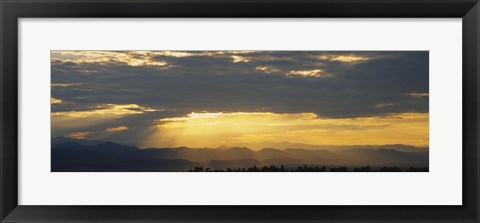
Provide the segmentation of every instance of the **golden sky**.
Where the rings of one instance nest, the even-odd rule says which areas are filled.
[[[201,112],[188,114],[187,116],[157,119],[153,121],[152,125],[140,146],[145,147],[217,147],[223,145],[237,146],[255,143],[270,142],[287,142],[315,145],[369,145],[402,144],[424,147],[429,145],[429,113],[403,113],[381,116],[350,118],[322,118],[313,113],[278,114],[269,112],[250,112],[216,113]],[[142,114],[153,110],[146,109],[139,111],[122,111],[126,107],[139,107],[131,105],[115,106],[86,112],[52,113],[52,122],[57,127],[79,125],[84,128],[111,121],[116,118],[131,115]],[[114,126],[105,129],[105,133],[113,133],[128,130],[128,126]],[[68,135],[74,138],[84,139],[91,132],[74,132]]]
[[[422,147],[429,145],[429,118],[428,113],[410,113],[392,114],[388,116],[380,116],[357,118],[346,118],[340,119],[322,118],[313,113],[279,114],[265,112],[249,113],[237,112],[235,113],[192,113],[184,117],[167,118],[156,120],[155,130],[145,141],[143,146],[150,147],[158,146],[159,142],[168,142],[172,144],[166,146],[211,147],[216,147],[220,145],[242,145],[265,142],[280,142],[284,141],[314,145],[370,145],[401,144],[412,145]]]

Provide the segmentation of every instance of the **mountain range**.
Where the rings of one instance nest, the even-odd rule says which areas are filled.
[[[402,145],[368,146],[322,146],[304,148],[299,145],[291,146],[294,148],[265,148],[258,150],[254,150],[244,147],[194,148],[183,147],[175,148],[142,148],[97,140],[82,140],[60,137],[52,139],[51,168],[52,172],[169,172],[188,171],[200,166],[214,170],[222,170],[240,168],[259,167],[269,165],[283,166],[287,168],[294,168],[305,165],[335,167],[341,166],[354,167],[368,166],[377,167],[428,167],[428,148],[420,148]],[[288,142],[279,144],[287,145]]]

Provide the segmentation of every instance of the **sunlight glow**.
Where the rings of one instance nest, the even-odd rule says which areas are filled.
[[[360,145],[405,144],[419,146],[428,146],[429,134],[428,124],[429,122],[428,113],[407,113],[391,114],[387,116],[381,116],[337,119],[319,117],[313,113],[287,113],[281,114],[266,112],[253,112],[213,113],[204,112],[200,113],[192,113],[182,117],[164,118],[155,121],[156,129],[149,138],[145,141],[145,145],[152,146],[178,146],[201,147],[216,147],[222,145],[247,145],[251,143],[287,141],[294,143],[300,143],[316,145]]]

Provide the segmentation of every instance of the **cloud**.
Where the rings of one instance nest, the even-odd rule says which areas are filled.
[[[286,73],[287,76],[291,76],[308,77],[329,77],[330,75],[325,73],[323,70],[319,69],[313,69],[311,70],[293,70]]]
[[[215,125],[219,123],[216,121],[227,121],[235,125],[241,125],[246,124],[242,122],[238,122],[238,120],[247,120],[256,122],[262,120],[266,121],[274,119],[280,120],[293,119],[306,120],[318,117],[316,116],[318,115],[311,113],[285,114],[278,114],[266,112],[234,112],[230,113],[222,112],[215,113],[203,112],[195,113],[197,112],[193,112],[183,117],[165,118],[154,121],[161,127],[177,127],[186,125]]]
[[[231,57],[233,58],[234,56],[239,57],[238,55],[246,55],[258,52],[259,51],[129,51],[133,53],[139,52],[143,52],[150,55],[160,56],[171,57],[194,57],[192,56],[198,57],[202,56],[213,57]]]
[[[51,84],[52,87],[66,87],[80,85],[83,83],[54,83],[56,84]]]
[[[255,51],[190,51],[186,52],[178,51],[161,51],[157,52],[151,52],[150,51],[151,55],[168,57],[199,57],[222,58],[231,58],[233,63],[246,62],[244,63],[249,62],[252,58],[244,55],[246,55],[251,54],[257,52]]]
[[[159,51],[157,52],[143,51],[149,53],[150,55],[161,56],[179,57],[179,58],[183,57],[187,57],[195,55],[196,54],[191,52],[173,51]]]
[[[155,61],[166,61],[169,69],[160,69],[150,66],[130,66],[125,63],[116,62],[72,64],[52,62],[52,84],[84,83],[80,85],[72,85],[68,87],[52,87],[52,97],[61,99],[65,102],[51,107],[53,112],[75,112],[97,110],[96,106],[110,104],[135,104],[151,108],[163,108],[173,113],[172,118],[195,112],[207,111],[214,112],[241,112],[268,111],[276,113],[296,113],[311,112],[323,117],[345,118],[374,116],[391,113],[428,112],[428,96],[421,100],[405,95],[414,92],[428,92],[428,52],[415,51],[389,52],[360,51],[344,52],[312,51],[143,51],[125,51],[119,52],[109,51],[108,54],[131,54],[127,57],[148,57]],[[347,62],[320,60],[319,56],[353,55],[370,58],[352,66]],[[240,62],[234,63],[232,55],[250,58],[249,62]],[[84,58],[81,53],[77,55],[64,54],[65,59]],[[379,109],[374,106],[386,102],[396,104]],[[94,75],[86,74],[84,70],[95,71]],[[303,75],[314,75],[307,79]],[[121,125],[131,126],[132,122]],[[291,76],[286,74],[292,71]],[[260,75],[266,73],[273,75]]]
[[[126,126],[117,126],[119,127],[115,127],[107,128],[106,131],[109,132],[113,132],[111,133],[115,132],[118,132],[128,130],[128,127]]]
[[[106,68],[114,66],[126,66],[134,68],[148,68],[157,70],[166,70],[175,67],[180,67],[177,60],[192,58],[203,58],[228,59],[232,63],[249,62],[253,59],[248,55],[257,53],[260,51],[63,51],[51,51],[52,71],[64,71],[66,72],[74,70],[79,73],[87,75],[96,74],[101,74]],[[52,86],[67,86],[61,84],[57,85]]]
[[[377,104],[376,103],[375,108],[381,108],[393,106],[396,104],[393,103],[379,103],[381,104]]]
[[[251,59],[248,57],[239,56],[235,55],[230,56],[233,58],[233,63],[244,62],[249,62]]]
[[[62,100],[60,99],[55,98],[51,98],[51,104],[58,104],[62,103]]]
[[[95,116],[120,116],[137,114],[141,114],[145,112],[159,111],[159,110],[147,107],[140,106],[136,104],[106,104],[102,105],[98,105],[94,107],[90,110],[80,111],[54,112],[50,113],[52,117],[60,117],[64,116],[68,117],[81,118]]]
[[[258,66],[254,68],[258,71],[259,71],[267,73],[274,73],[281,72],[281,71],[273,67],[263,66]]]
[[[51,51],[51,58],[52,62],[61,63],[72,65],[83,64],[95,64],[93,63],[102,64],[121,63],[136,67],[141,66],[154,66],[163,67],[168,65],[166,61],[158,61],[153,58],[151,54],[147,51],[127,51],[123,52],[101,51]],[[87,72],[93,72],[89,70],[85,70]]]
[[[70,138],[79,139],[85,139],[89,134],[90,136],[91,132],[73,132],[75,133],[71,133],[67,135],[66,136]]]
[[[92,138],[103,137],[100,133],[104,132],[108,128],[112,128],[112,125],[119,126],[136,126],[137,123],[146,126],[151,126],[151,120],[146,119],[150,113],[158,115],[163,110],[134,104],[99,104],[101,105],[87,106],[78,106],[79,110],[59,111],[51,113],[52,136],[62,136],[74,132],[90,132],[93,133],[87,136]],[[66,107],[73,107],[77,104],[65,104]],[[121,142],[127,139],[124,138],[122,139],[116,139],[115,141]],[[52,106],[52,110],[57,108]],[[139,119],[131,119],[135,117]]]
[[[322,60],[335,61],[347,63],[352,63],[370,60],[372,58],[368,57],[359,55],[351,54],[347,54],[345,55],[322,55],[318,57],[318,58]]]
[[[429,97],[429,93],[407,93],[406,95],[410,97],[416,98],[420,98]]]

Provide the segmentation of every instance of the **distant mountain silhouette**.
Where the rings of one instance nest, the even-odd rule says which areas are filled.
[[[51,143],[52,141],[52,145],[56,145],[61,144],[67,142],[76,142],[80,144],[87,145],[92,145],[99,144],[104,142],[106,141],[98,140],[91,140],[77,139],[66,137],[54,137],[56,138],[52,138]]]
[[[91,172],[124,172],[177,171],[188,171],[200,166],[211,169],[225,170],[229,168],[247,168],[255,166],[275,165],[279,166],[283,165],[287,168],[294,168],[305,165],[316,166],[341,166],[360,167],[364,166],[381,167],[428,167],[428,149],[408,150],[413,152],[399,151],[388,148],[373,149],[369,148],[354,148],[337,150],[287,149],[282,150],[273,148],[267,148],[256,151],[251,150],[245,147],[239,147],[218,149],[211,149],[205,148],[199,149],[183,147],[177,148],[152,148],[142,149],[132,146],[123,145],[111,142],[82,140],[65,138],[57,139],[52,139],[52,172],[72,172],[76,171]]]
[[[110,142],[105,142],[94,145],[85,145],[75,142],[65,142],[52,146],[52,172],[74,172],[78,171],[83,172],[145,172],[170,171],[186,171],[202,164],[180,159],[164,159],[154,158],[149,155],[148,151],[144,151],[135,147],[122,145]]]
[[[333,151],[355,149],[361,148],[376,149],[383,148],[396,150],[402,152],[416,152],[428,150],[428,148],[421,148],[407,145],[399,144],[375,145],[316,145],[296,143],[286,142],[269,142],[251,143],[243,145],[250,148],[254,150],[258,150],[264,148],[289,149],[295,149],[318,150],[328,150]],[[218,148],[231,148],[227,145],[223,145]]]
[[[349,157],[353,160],[352,163],[354,165],[362,165],[366,164],[374,166],[380,166],[385,165],[386,160],[390,166],[418,166],[423,163],[423,164],[428,167],[429,157],[427,152],[402,152],[391,149],[385,149],[383,148],[374,150],[370,149],[355,149],[340,151],[339,153]]]

